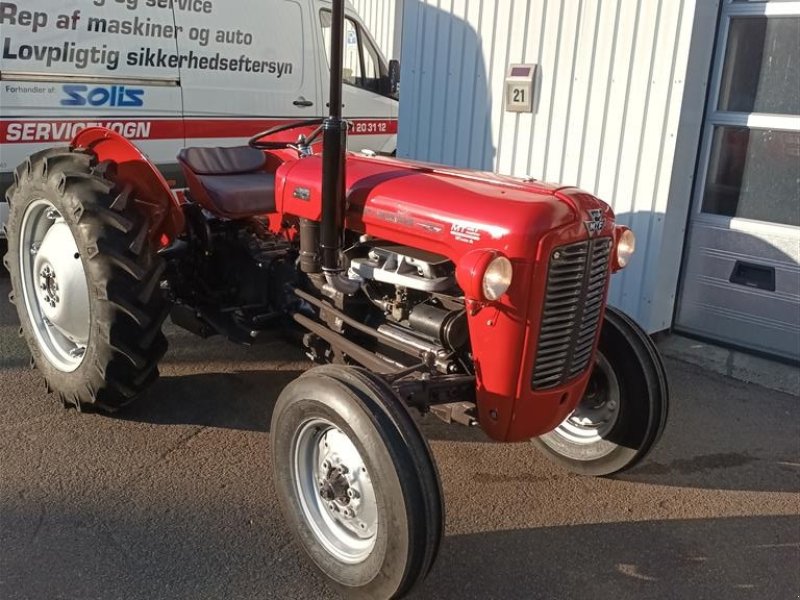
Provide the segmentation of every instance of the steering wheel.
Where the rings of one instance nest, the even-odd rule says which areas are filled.
[[[258,133],[251,137],[248,141],[248,145],[253,148],[261,150],[270,150],[290,148],[296,148],[298,142],[274,141],[262,140],[262,138],[298,128],[316,125],[318,126],[308,137],[299,142],[303,145],[308,146],[318,137],[322,130],[322,125],[325,119],[320,118],[294,122],[276,126]]]

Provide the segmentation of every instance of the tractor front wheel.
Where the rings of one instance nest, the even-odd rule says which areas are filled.
[[[650,452],[665,427],[668,410],[668,393],[666,373],[658,351],[651,339],[637,324],[624,314],[611,307],[607,307],[594,369],[585,395],[574,411],[554,430],[533,440],[537,448],[556,463],[578,474],[594,476],[606,476],[631,468]]]
[[[11,274],[12,292],[9,299],[16,305],[22,333],[30,349],[33,363],[44,376],[48,390],[55,391],[65,404],[114,411],[129,402],[158,377],[157,363],[168,347],[161,329],[167,306],[159,286],[164,266],[149,240],[147,219],[140,213],[130,188],[114,184],[112,163],[99,164],[91,153],[56,147],[31,156],[15,173],[15,181],[6,194],[11,207],[7,226],[8,250],[4,262]]]
[[[302,547],[325,577],[348,597],[360,597],[375,600],[401,597],[428,573],[434,561],[443,531],[443,502],[437,473],[428,445],[404,405],[384,382],[361,368],[328,365],[314,368],[287,386],[281,394],[271,421],[272,457],[275,485],[285,518]]]

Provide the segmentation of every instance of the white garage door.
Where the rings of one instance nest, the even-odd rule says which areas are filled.
[[[681,293],[675,328],[692,333],[795,360],[800,359],[800,2],[774,1],[723,0],[717,50],[709,91],[709,102],[700,155],[694,206],[690,220]]]

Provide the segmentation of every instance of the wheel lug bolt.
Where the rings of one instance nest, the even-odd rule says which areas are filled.
[[[326,470],[327,470],[330,468],[330,464],[326,459],[322,464],[322,468]]]
[[[353,499],[357,499],[360,497],[359,496],[358,492],[351,488],[347,490],[347,494],[349,498]]]
[[[334,511],[336,510],[335,503],[333,502],[329,502],[328,505],[329,510]]]

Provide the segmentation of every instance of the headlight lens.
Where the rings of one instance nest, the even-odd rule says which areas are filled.
[[[503,256],[498,256],[491,261],[485,271],[482,284],[482,291],[485,298],[489,300],[496,300],[505,293],[511,284],[513,268],[509,259]]]
[[[635,251],[636,239],[633,231],[626,229],[620,236],[617,245],[616,253],[618,266],[622,268],[626,267],[628,264]]]

